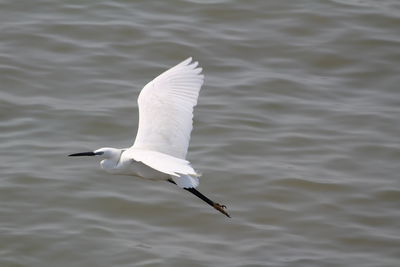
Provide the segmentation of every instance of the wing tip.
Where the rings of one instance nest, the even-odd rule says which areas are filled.
[[[199,66],[199,62],[197,61],[193,61],[193,58],[192,57],[188,57],[188,58],[184,60],[180,63],[177,65],[186,66],[187,66],[191,68],[192,69],[202,69],[200,68],[195,68]]]
[[[179,68],[179,70],[185,70],[185,72],[193,74],[197,76],[203,81],[204,81],[204,74],[202,73],[203,69],[203,68],[199,66],[199,62],[197,61],[193,61],[193,59],[192,57],[188,57],[188,58],[178,64],[167,71],[173,70],[173,68],[176,72]]]
[[[189,57],[187,58],[177,65],[190,65],[191,61],[192,63],[193,58],[191,57]]]

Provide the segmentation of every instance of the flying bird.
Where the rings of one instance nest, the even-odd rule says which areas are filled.
[[[128,148],[118,148],[104,147],[93,151],[70,154],[69,156],[98,156],[103,159],[100,163],[102,169],[111,174],[128,175],[153,180],[165,180],[193,194],[226,216],[230,217],[226,210],[226,206],[215,202],[211,200],[196,189],[199,184],[200,174],[195,171],[186,157],[192,129],[193,108],[197,103],[199,92],[204,81],[204,76],[201,72],[203,68],[198,67],[198,62],[192,62],[192,58],[189,58],[164,72],[144,86],[138,97],[139,117],[139,123],[136,138],[133,145]]]

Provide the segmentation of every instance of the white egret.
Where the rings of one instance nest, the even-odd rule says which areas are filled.
[[[192,62],[192,58],[189,58],[166,71],[144,86],[138,97],[139,117],[139,124],[135,142],[131,147],[121,149],[105,147],[92,151],[72,154],[68,156],[99,156],[103,159],[100,164],[105,171],[112,174],[129,175],[154,180],[164,180],[177,185],[195,195],[225,215],[231,217],[225,210],[226,207],[211,200],[195,189],[199,183],[199,175],[192,167],[190,163],[186,158],[192,128],[193,108],[197,103],[198,96],[205,77],[201,74],[202,68],[198,67],[198,62]]]

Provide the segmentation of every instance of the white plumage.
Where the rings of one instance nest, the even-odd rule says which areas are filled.
[[[185,160],[189,144],[192,128],[193,108],[197,103],[198,95],[204,80],[197,62],[192,62],[191,57],[166,71],[144,86],[138,98],[139,114],[139,124],[136,138],[132,147],[123,149],[107,148],[102,148],[92,152],[96,155],[100,155],[104,158],[100,166],[106,171],[114,174],[131,175],[149,179],[173,180],[180,187],[185,188],[196,187],[199,183],[198,175],[187,160]],[[78,152],[75,156],[84,154]]]
[[[197,68],[198,62],[191,63],[192,58],[188,58],[174,67],[166,71],[144,86],[138,98],[139,114],[139,123],[137,135],[133,146],[125,152],[131,158],[137,161],[142,162],[152,168],[163,173],[169,174],[180,187],[196,187],[199,183],[197,178],[198,174],[194,171],[189,162],[185,160],[189,144],[192,128],[193,108],[197,103],[198,96],[205,77],[201,74],[202,68]],[[180,180],[175,178],[180,176]]]
[[[197,67],[198,62],[190,63],[193,58],[189,58],[172,68],[166,71],[147,84],[142,90],[138,98],[139,110],[139,125],[137,135],[133,147],[164,153],[178,158],[185,159],[189,144],[192,128],[193,108],[197,103],[199,92],[203,83],[204,77],[201,73],[202,69]]]
[[[222,213],[229,217],[225,210],[225,206],[214,202],[203,195],[195,189],[199,184],[199,176],[186,159],[192,128],[193,108],[196,104],[204,78],[197,62],[192,62],[192,58],[189,58],[166,71],[144,86],[138,98],[139,114],[139,124],[135,142],[130,148],[121,149],[104,147],[92,152],[75,153],[69,156],[93,156],[98,155],[102,157],[101,166],[105,171],[113,174],[130,175],[147,179],[158,180],[166,180],[192,193]]]
[[[121,160],[126,161],[132,160],[143,163],[148,166],[158,171],[169,175],[178,177],[182,175],[186,175],[199,176],[190,165],[188,161],[171,156],[170,155],[155,151],[138,149],[133,147],[124,152],[122,155]]]

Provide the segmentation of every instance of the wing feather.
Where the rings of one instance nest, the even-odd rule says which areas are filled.
[[[193,108],[197,103],[198,96],[205,77],[201,73],[202,69],[197,67],[199,62],[192,62],[192,58],[188,58],[182,62],[163,73],[147,84],[142,90],[138,98],[139,114],[139,123],[137,135],[134,143],[133,148],[137,148],[159,152],[185,160],[190,139],[192,128]]]
[[[132,159],[138,162],[141,162],[150,167],[160,172],[168,174],[173,177],[190,176],[194,176],[196,180],[200,175],[196,173],[188,161],[171,156],[160,152],[131,148],[126,151],[124,156],[128,158]]]

